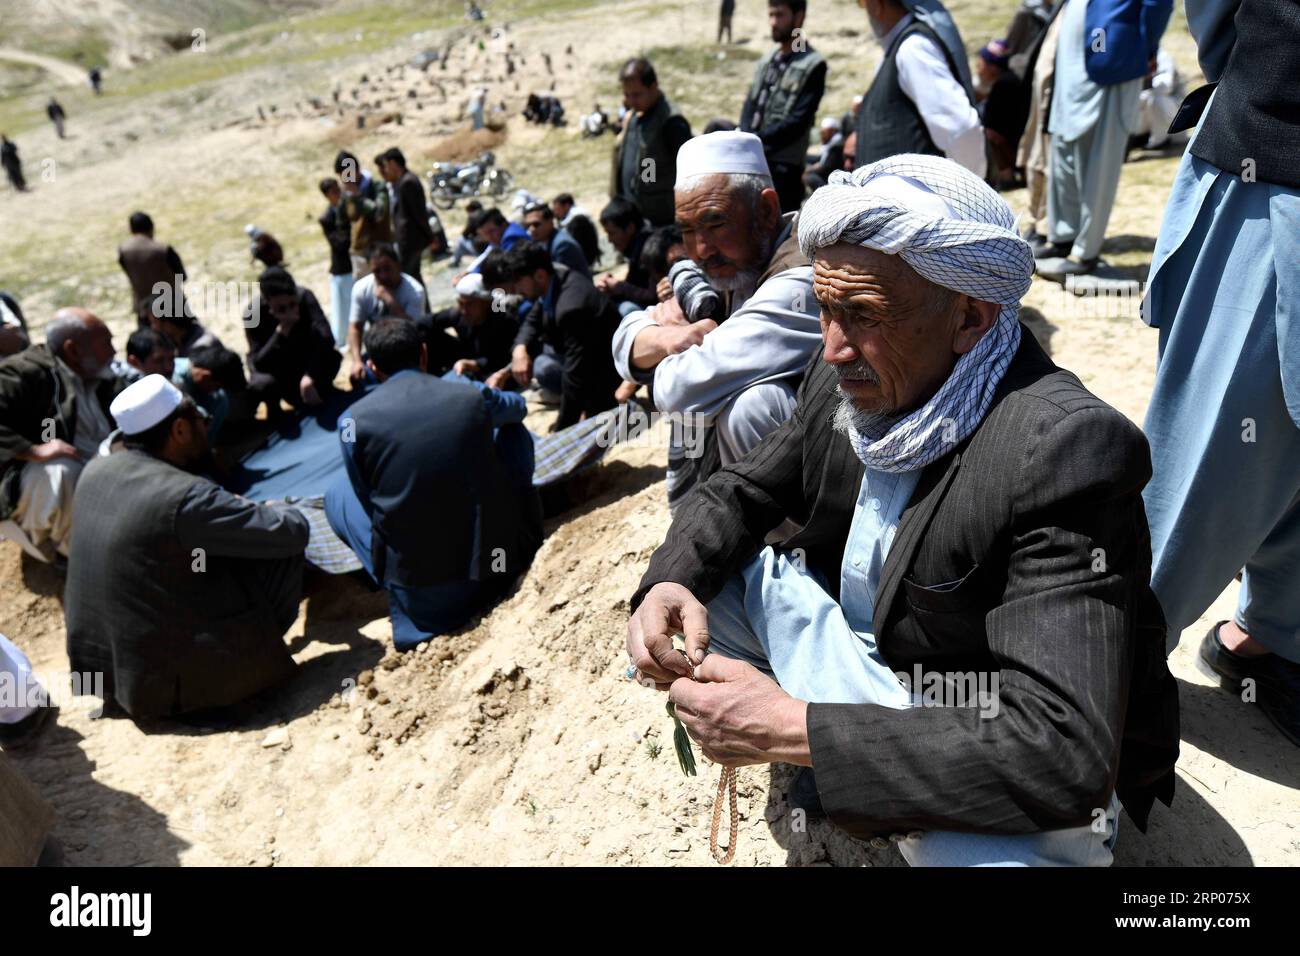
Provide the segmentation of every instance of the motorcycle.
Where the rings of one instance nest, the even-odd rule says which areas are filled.
[[[458,200],[483,196],[502,197],[512,189],[514,181],[510,172],[495,167],[495,156],[490,152],[485,152],[473,162],[461,165],[455,164],[436,163],[429,172],[430,196],[434,205],[441,209],[452,209]]]

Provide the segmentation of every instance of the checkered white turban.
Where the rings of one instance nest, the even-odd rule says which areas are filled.
[[[803,253],[812,259],[817,250],[842,242],[898,255],[921,276],[938,285],[1002,307],[996,322],[971,351],[962,356],[937,394],[921,408],[872,434],[850,433],[856,451],[868,467],[897,472],[926,466],[968,435],[982,419],[1020,341],[1019,301],[1031,285],[1034,261],[1029,246],[1016,232],[1014,215],[1004,199],[975,175],[948,158],[902,153],[851,172],[834,172],[827,185],[813,193],[800,211],[798,239]]]

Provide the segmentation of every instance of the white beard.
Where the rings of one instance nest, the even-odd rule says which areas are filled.
[[[753,290],[758,280],[760,273],[755,270],[738,270],[732,277],[722,278],[709,277],[709,283],[717,292],[732,292],[748,290]]]
[[[834,431],[848,438],[854,433],[872,440],[878,439],[888,432],[890,428],[905,416],[896,413],[864,410],[858,408],[847,394],[840,391],[840,400],[834,411],[831,423]]]

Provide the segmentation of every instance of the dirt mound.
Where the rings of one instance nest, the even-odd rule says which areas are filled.
[[[477,130],[465,129],[459,130],[438,140],[422,152],[423,157],[436,162],[465,162],[473,159],[485,151],[494,150],[507,141],[507,130],[503,128],[498,129],[484,128]]]

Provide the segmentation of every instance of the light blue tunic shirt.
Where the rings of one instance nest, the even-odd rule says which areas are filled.
[[[875,642],[873,620],[876,596],[884,563],[903,513],[917,485],[921,472],[889,473],[868,469],[864,474],[842,561],[840,603],[846,622],[860,638],[874,646]]]

